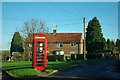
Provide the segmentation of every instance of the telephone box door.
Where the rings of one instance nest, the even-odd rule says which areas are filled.
[[[40,33],[38,34],[34,34],[33,48],[33,68],[40,71],[45,70],[47,61],[47,39],[45,35]]]

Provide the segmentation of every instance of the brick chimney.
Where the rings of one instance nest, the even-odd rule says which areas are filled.
[[[56,33],[56,29],[53,30],[53,35],[54,35],[58,34]]]

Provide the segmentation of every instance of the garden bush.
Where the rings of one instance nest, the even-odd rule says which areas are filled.
[[[77,54],[77,60],[83,60],[83,56],[85,55],[81,54]]]
[[[12,56],[13,61],[20,61],[22,57],[20,53],[17,53]]]
[[[77,54],[71,54],[71,60],[75,60],[75,55]]]
[[[72,60],[71,59],[71,56],[65,56],[65,60],[68,61]]]
[[[60,61],[63,61],[64,59],[64,55],[48,55],[47,57],[48,61],[58,61],[56,60]]]
[[[83,60],[83,54],[71,54],[71,60]],[[75,57],[75,55],[76,55],[76,56]]]
[[[5,61],[9,60],[10,55],[10,51],[2,51],[0,56],[2,56],[2,60]]]

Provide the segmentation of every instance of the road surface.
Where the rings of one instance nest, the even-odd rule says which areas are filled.
[[[120,74],[117,69],[118,61],[116,60],[106,60],[104,61],[90,62],[85,63],[83,64],[68,68],[65,70],[63,70],[55,74],[51,75],[52,76],[70,77],[77,77],[75,78],[79,77],[89,79],[98,79],[102,78],[105,79],[103,78],[108,79],[119,79],[120,80]]]

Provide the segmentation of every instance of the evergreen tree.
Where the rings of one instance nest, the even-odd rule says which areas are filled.
[[[99,52],[105,49],[106,48],[105,45],[106,47],[106,42],[104,38],[102,33],[101,26],[97,18],[95,17],[90,21],[89,21],[86,34],[86,48],[88,53],[94,53]]]
[[[115,45],[114,41],[111,41],[111,50],[114,51],[115,49]]]
[[[117,39],[116,44],[117,51],[119,51],[120,53],[120,39]]]
[[[107,43],[104,37],[102,40],[102,45],[101,43],[102,50],[107,50]]]
[[[108,38],[107,41],[107,48],[108,50],[112,50],[112,45],[110,40]]]
[[[15,32],[13,38],[12,39],[10,51],[11,51],[11,56],[12,54],[12,52],[23,52],[24,50],[22,46],[23,41],[19,33],[20,32]]]
[[[118,38],[116,41],[116,46],[117,48],[120,44],[120,40]]]

